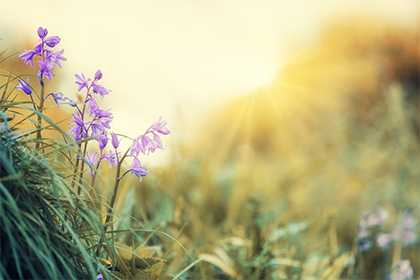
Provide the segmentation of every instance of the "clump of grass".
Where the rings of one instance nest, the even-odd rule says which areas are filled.
[[[32,137],[38,128],[21,131],[17,130],[18,125],[31,122],[28,116],[36,114],[42,118],[47,126],[41,129],[54,129],[59,132],[63,132],[47,116],[35,111],[24,103],[5,99],[12,91],[8,92],[8,83],[2,85],[3,97],[0,103],[0,168],[1,216],[0,220],[1,236],[1,262],[0,279],[75,279],[96,277],[97,270],[95,256],[92,250],[96,246],[97,236],[101,234],[101,224],[97,215],[89,205],[93,202],[86,197],[77,196],[66,179],[66,174],[57,173],[50,163],[54,158],[50,155],[65,157],[67,152],[74,151],[72,145],[63,141],[43,138],[38,140]],[[43,150],[34,148],[42,141]],[[62,133],[62,138],[68,140],[68,136]]]

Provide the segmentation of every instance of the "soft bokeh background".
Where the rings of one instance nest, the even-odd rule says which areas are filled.
[[[56,70],[56,76],[61,77],[59,89],[71,97],[75,92],[74,73],[83,73],[91,78],[98,68],[104,73],[103,84],[114,92],[104,101],[104,107],[111,107],[115,117],[112,129],[119,133],[134,136],[143,130],[160,116],[169,121],[169,126],[174,132],[165,146],[169,149],[173,139],[186,135],[197,125],[190,120],[198,118],[219,104],[238,96],[247,94],[273,81],[282,66],[300,55],[292,52],[310,44],[331,18],[338,18],[348,13],[386,15],[389,21],[414,26],[418,7],[418,1],[405,1],[399,4],[391,0],[383,1],[193,1],[8,1],[0,0],[0,46],[10,46],[30,48],[37,40],[36,30],[40,25],[48,29],[50,34],[62,37],[59,47],[64,48],[67,59],[62,70]],[[169,153],[161,153],[146,160],[148,164],[161,163]]]
[[[104,74],[102,84],[113,91],[101,105],[112,108],[115,118],[111,130],[135,137],[161,116],[167,120],[172,133],[163,139],[166,150],[141,159],[151,172],[140,185],[137,178],[124,179],[116,208],[120,210],[120,226],[129,224],[135,227],[159,228],[177,238],[194,257],[202,257],[214,266],[198,264],[191,269],[190,277],[214,279],[243,278],[286,279],[333,279],[343,275],[356,275],[368,279],[384,279],[396,258],[410,259],[416,278],[419,272],[419,243],[400,249],[394,245],[386,252],[376,247],[361,254],[355,241],[362,211],[379,204],[391,214],[381,231],[390,233],[398,222],[400,212],[407,208],[419,220],[419,52],[419,9],[417,1],[344,1],[137,1],[101,2],[0,1],[0,49],[9,48],[9,54],[35,46],[37,26],[47,27],[51,35],[59,35],[68,61],[54,71],[57,77],[51,86],[70,96],[75,95],[74,73],[83,73],[91,77],[100,68]],[[169,241],[150,239],[168,252],[168,270],[175,274],[187,266],[190,261],[181,247]],[[104,166],[103,176],[107,179],[97,183],[98,192],[109,198],[113,172]],[[356,260],[354,271],[344,265],[349,256]],[[31,71],[18,60],[15,71]],[[119,241],[126,243],[132,242],[129,236]],[[134,223],[123,212],[138,219]]]

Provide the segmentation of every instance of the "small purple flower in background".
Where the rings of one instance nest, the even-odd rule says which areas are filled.
[[[377,238],[377,243],[379,247],[383,249],[387,249],[391,243],[392,241],[392,236],[389,234],[379,234]]]
[[[143,165],[142,167],[140,160],[136,158],[134,158],[132,164],[131,169],[131,173],[137,176],[140,180],[140,182],[142,181],[142,177],[146,176],[149,173]]]
[[[417,227],[418,222],[414,218],[411,212],[407,210],[402,212],[400,221],[398,225],[394,229],[391,234],[379,234],[377,238],[377,245],[383,249],[389,248],[387,247],[393,242],[401,242],[402,246],[406,246],[414,244],[418,241],[418,236],[414,231]]]
[[[361,227],[359,230],[358,235],[357,235],[359,239],[361,239],[369,237],[371,234],[372,233],[368,230],[366,229],[368,228]]]
[[[405,229],[403,226],[399,225],[397,225],[393,231],[392,233],[392,237],[394,241],[398,241],[402,243],[403,246],[405,246],[416,243],[417,239],[417,236],[413,231]]]
[[[17,88],[15,89],[17,89],[24,91],[27,95],[28,93],[28,95],[32,93],[32,90],[28,84],[27,84],[29,80],[29,78],[27,78],[26,82],[24,82],[19,79],[18,81],[20,85],[15,87]]]
[[[391,273],[388,277],[387,279],[392,280],[409,280],[413,278],[413,270],[410,264],[410,260],[398,260],[392,269]]]
[[[411,212],[412,211],[405,210],[401,215],[401,225],[407,230],[412,230],[416,229],[418,224],[417,220],[415,220]]]
[[[359,242],[359,246],[360,244],[361,251],[365,251],[369,250],[372,246],[372,242],[368,240],[364,239],[360,239]]]
[[[365,251],[371,248],[372,245],[371,242],[365,239],[371,235],[369,228],[374,227],[381,227],[384,221],[389,215],[387,211],[380,206],[376,206],[372,208],[367,210],[362,213],[362,217],[359,223],[358,241],[362,251]]]
[[[103,280],[103,278],[102,274],[98,274],[97,276],[97,280]]]
[[[389,216],[389,212],[388,212],[380,206],[376,206],[373,208],[363,212],[361,221],[360,221],[359,225],[366,228],[367,227],[378,226],[378,227],[382,226],[383,221]]]

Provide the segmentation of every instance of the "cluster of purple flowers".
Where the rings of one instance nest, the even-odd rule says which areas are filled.
[[[401,213],[401,218],[399,223],[392,232],[387,234],[383,233],[379,234],[377,238],[377,245],[383,249],[387,249],[389,245],[393,242],[400,242],[402,246],[406,246],[417,243],[418,238],[416,233],[415,233],[418,223],[414,218],[411,211],[406,210]]]
[[[390,280],[411,280],[413,277],[413,270],[410,264],[410,260],[399,260],[394,266],[390,274],[387,279]]]
[[[86,151],[86,162],[91,169],[91,175],[94,176],[94,169],[98,167],[100,163],[103,159],[109,162],[109,167],[116,166],[127,156],[133,157],[130,172],[135,175],[140,179],[149,173],[144,166],[142,166],[138,158],[140,151],[144,154],[151,152],[153,153],[156,149],[163,149],[163,145],[161,140],[159,134],[165,135],[171,133],[166,127],[166,121],[162,121],[161,118],[156,122],[143,134],[135,138],[130,148],[124,156],[120,159],[121,154],[118,150],[121,140],[115,133],[110,133],[110,138],[107,132],[110,128],[110,124],[113,119],[112,113],[108,110],[101,109],[91,92],[96,94],[103,98],[111,92],[111,91],[98,83],[102,77],[102,73],[99,69],[95,74],[92,83],[90,78],[86,78],[84,74],[76,75],[76,83],[79,87],[78,92],[85,88],[87,92],[82,110],[76,105],[77,111],[73,116],[70,130],[67,134],[74,135],[74,140],[78,141],[90,137],[97,137],[94,139],[98,142],[99,148],[99,156],[97,152],[91,155]],[[111,149],[107,154],[104,151],[110,139],[114,152]],[[85,110],[86,109],[90,119],[86,121]]]
[[[52,71],[56,65],[62,68],[60,61],[64,61],[68,60],[63,56],[64,48],[60,51],[53,51],[48,48],[54,48],[58,43],[59,45],[61,39],[57,36],[53,36],[47,37],[48,31],[40,26],[37,32],[40,39],[41,43],[36,46],[33,50],[26,50],[18,57],[25,60],[24,66],[30,63],[32,67],[34,64],[33,60],[37,55],[41,58],[38,62],[40,69],[37,74],[40,80],[41,85],[45,84],[44,83],[44,77],[46,77],[51,81],[55,75]],[[19,79],[20,86],[16,87],[21,90],[23,90],[27,94],[31,94],[32,92],[31,88],[27,85],[29,78],[24,82]]]
[[[418,237],[415,231],[418,224],[417,220],[412,215],[411,211],[405,210],[401,214],[400,222],[391,233],[379,233],[376,238],[376,242],[379,247],[386,250],[392,242],[399,242],[403,246],[414,244],[418,241]],[[384,221],[390,214],[380,206],[375,206],[374,208],[364,211],[361,219],[359,223],[358,241],[362,251],[365,251],[371,248],[372,242],[368,239],[371,234],[370,228],[374,227],[381,228]]]
[[[380,228],[385,220],[389,215],[387,211],[380,206],[376,206],[367,210],[362,213],[362,217],[359,223],[359,231],[357,237],[360,246],[362,251],[365,251],[371,248],[372,242],[368,238],[371,234],[370,228],[375,227]]]
[[[156,122],[143,134],[135,138],[131,146],[124,155],[120,158],[121,154],[118,150],[121,141],[115,133],[107,134],[114,116],[109,110],[101,109],[98,104],[94,95],[99,95],[102,100],[107,95],[112,91],[98,83],[102,78],[102,73],[99,69],[95,74],[93,80],[86,78],[84,74],[75,75],[78,88],[78,92],[86,88],[86,96],[83,102],[79,103],[65,96],[61,92],[51,93],[46,96],[42,101],[51,95],[57,105],[61,102],[66,102],[71,106],[76,108],[77,112],[73,114],[68,134],[73,136],[75,141],[79,141],[91,137],[97,141],[99,145],[99,151],[92,154],[86,151],[84,161],[90,168],[92,177],[94,177],[96,170],[103,159],[109,162],[109,166],[119,166],[122,161],[128,156],[133,158],[130,172],[141,179],[149,173],[144,166],[142,166],[138,157],[140,152],[146,155],[153,152],[157,149],[163,149],[163,145],[159,135],[166,135],[171,132],[166,127],[166,122],[160,119]],[[63,56],[64,48],[60,51],[53,51],[49,48],[53,48],[62,40],[57,36],[53,36],[47,37],[48,31],[40,26],[37,32],[41,42],[32,50],[26,50],[18,57],[25,60],[24,65],[30,63],[33,67],[35,56],[42,58],[38,62],[40,69],[37,75],[40,79],[40,83],[43,88],[44,84],[44,76],[51,80],[54,76],[52,71],[57,64],[61,68],[60,61],[67,61]],[[29,77],[26,82],[19,80],[19,84],[16,88],[21,90],[30,95],[32,90],[28,83]],[[104,152],[109,140],[110,140],[114,151]],[[42,104],[38,109],[42,109]]]

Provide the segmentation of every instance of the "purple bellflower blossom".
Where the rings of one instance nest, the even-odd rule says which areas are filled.
[[[118,136],[114,133],[112,131],[111,136],[111,140],[112,146],[115,148],[113,149],[117,149],[122,139],[118,139]]]
[[[26,82],[24,82],[19,79],[18,81],[20,85],[15,87],[17,88],[16,89],[22,90],[23,91],[27,94],[29,95],[33,92],[32,91],[31,87],[27,84],[29,80],[29,78],[27,78]]]
[[[94,177],[94,169],[97,163],[97,152],[95,152],[92,156],[88,153],[90,152],[86,152],[86,162],[87,162],[89,167],[91,171],[91,176]]]
[[[76,79],[77,79],[75,83],[79,85],[78,91],[80,92],[83,88],[89,89],[89,84],[88,84],[91,79],[89,77],[87,80],[83,73],[82,75],[75,74]]]
[[[37,31],[38,36],[42,39],[48,34],[48,30],[41,27],[39,27]]]
[[[107,144],[109,140],[105,132],[104,134],[103,132],[102,136],[99,137],[95,139],[95,140],[99,142],[99,148],[101,152],[103,151]]]
[[[109,153],[103,154],[101,158],[105,159],[109,164],[109,168],[111,168],[111,166],[118,166],[119,160],[118,160],[120,153],[116,154],[115,152],[110,151]]]
[[[166,127],[167,121],[162,121],[160,117],[158,122],[153,123],[151,127],[146,131],[146,133],[136,138],[133,142],[130,148],[130,156],[138,156],[140,152],[144,154],[148,153],[152,153],[157,149],[163,149],[163,144],[158,134],[168,135],[171,131]],[[148,136],[148,134],[153,134],[153,139]]]
[[[161,116],[158,121],[152,124],[151,129],[161,134],[166,135],[170,133],[170,130],[167,128],[166,127],[167,122],[163,120],[161,120]]]
[[[59,42],[60,44],[61,39],[57,36],[50,36],[52,37],[48,37],[45,41],[45,43],[48,47],[52,48],[55,47]],[[42,37],[41,39],[43,39]]]
[[[108,95],[111,90],[107,89],[101,85],[99,85],[94,82],[93,84],[92,82],[93,92],[100,95],[101,99],[102,99],[106,96],[104,95]]]
[[[87,124],[88,126],[89,122],[84,122],[82,118],[75,114],[72,114],[73,118],[72,122],[74,125],[67,134],[71,135],[72,134],[76,135],[74,136],[75,140],[78,141],[82,139],[87,137],[87,133],[86,126]]]
[[[134,157],[131,168],[131,173],[138,177],[140,179],[140,183],[142,181],[142,177],[146,176],[149,173],[143,165],[142,167],[140,160],[135,157]]]
[[[46,37],[48,33],[47,29],[39,27],[37,33],[42,42],[32,50],[26,50],[18,57],[25,60],[24,65],[30,63],[32,67],[34,65],[33,61],[36,56],[40,56],[42,60],[38,61],[40,68],[37,74],[40,80],[41,85],[45,84],[44,83],[44,77],[46,77],[50,80],[55,76],[52,71],[57,64],[61,68],[60,61],[64,61],[68,60],[63,56],[64,48],[60,51],[53,51],[47,48],[53,48],[60,43],[61,39],[57,36]]]
[[[35,56],[36,55],[37,55],[35,51],[31,50],[25,50],[19,57],[20,59],[24,59],[25,60],[24,65],[28,65],[26,64],[30,63],[32,67],[33,65],[33,60]]]

